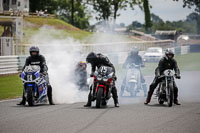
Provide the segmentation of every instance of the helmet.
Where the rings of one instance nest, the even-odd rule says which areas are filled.
[[[167,50],[166,48],[165,54],[165,58],[168,60],[173,58],[174,57],[174,53],[173,50],[168,48]],[[171,56],[170,57],[170,55],[171,55]]]
[[[88,63],[92,63],[94,61],[96,61],[94,60],[98,57],[97,56],[94,52],[90,52],[87,57],[86,60]]]
[[[32,52],[37,52],[37,56],[39,53],[39,48],[37,46],[33,46],[31,47],[30,47],[29,51],[31,56],[32,56]]]
[[[131,51],[131,55],[136,55],[140,52],[139,51],[137,47],[133,47]]]
[[[87,67],[87,65],[85,61],[80,61],[77,65],[77,67],[82,67],[80,68],[86,69]]]

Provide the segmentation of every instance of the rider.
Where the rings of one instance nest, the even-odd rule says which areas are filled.
[[[87,86],[87,71],[86,70],[87,66],[86,62],[82,61],[80,61],[76,66],[75,73],[76,83],[80,88],[81,89]]]
[[[87,62],[91,64],[92,68],[92,74],[91,72],[90,76],[93,77],[93,75],[96,69],[96,67],[99,68],[102,66],[107,66],[112,67],[115,74],[115,67],[114,69],[114,65],[110,62],[108,58],[100,53],[97,54],[93,52],[90,52],[87,57],[86,60]],[[115,83],[112,84],[114,84],[112,89],[112,93],[115,106],[115,107],[119,107],[118,98],[117,91],[117,87],[116,89]],[[91,105],[92,99],[91,94],[92,96],[91,92],[92,94],[92,88],[90,88],[90,91],[88,97],[88,101],[86,105],[83,106],[86,107],[90,107]],[[116,81],[116,79],[117,79],[114,73],[114,78],[113,76],[114,81]]]
[[[175,71],[175,77],[178,79],[182,78],[180,76],[180,71],[177,64],[176,60],[172,57],[174,57],[174,52],[170,49],[168,48],[165,52],[165,56],[160,60],[158,66],[155,71],[155,77],[151,85],[150,86],[148,93],[148,95],[144,104],[146,104],[150,103],[151,97],[154,91],[157,86],[157,85],[163,80],[158,78],[163,74],[163,73],[165,70],[170,69]],[[173,83],[174,85],[174,104],[179,105],[181,104],[179,103],[177,97],[178,99],[178,89],[175,82]]]
[[[122,67],[125,68],[128,66],[126,65],[131,65],[133,63],[137,65],[141,65],[141,67],[144,67],[144,64],[142,58],[138,53],[139,53],[139,51],[137,47],[133,47],[129,55],[125,61],[125,62]],[[122,95],[125,87],[126,81],[126,76],[123,80],[121,88],[121,93]],[[141,80],[141,82],[144,83],[145,81],[145,80],[140,70]]]
[[[46,82],[47,80],[48,90],[48,97],[50,105],[54,105],[52,97],[52,88],[49,82],[48,72],[47,74],[47,72],[48,68],[46,64],[45,57],[39,54],[39,48],[37,46],[33,46],[29,49],[30,55],[30,56],[26,58],[26,61],[24,66],[23,69],[24,70],[26,66],[33,65],[39,65],[41,69],[40,72],[41,73],[44,75]],[[26,99],[24,95],[24,94],[23,92],[22,101],[16,105],[25,105],[26,103]]]

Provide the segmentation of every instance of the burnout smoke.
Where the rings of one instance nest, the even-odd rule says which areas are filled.
[[[77,62],[83,60],[84,58],[80,56],[81,47],[77,47],[77,45],[81,45],[79,42],[75,41],[71,38],[61,39],[55,39],[54,35],[58,35],[62,34],[51,27],[47,27],[45,26],[40,29],[39,33],[35,35],[32,39],[32,44],[34,44],[39,45],[41,52],[41,54],[44,54],[47,61],[49,77],[50,77],[50,82],[53,88],[53,98],[56,104],[57,103],[70,103],[86,101],[88,92],[80,92],[74,81],[74,73]]]
[[[90,43],[87,50],[83,50],[83,46],[80,42],[76,41],[72,38],[64,38],[62,32],[51,27],[47,26],[43,26],[37,34],[32,37],[31,42],[34,45],[39,45],[41,50],[41,54],[44,54],[46,58],[49,70],[48,71],[50,79],[50,82],[53,88],[53,98],[56,103],[67,103],[82,102],[87,100],[88,92],[80,92],[74,81],[74,73],[75,67],[79,61],[84,61],[86,56],[89,52],[93,51],[97,53],[101,53],[109,57],[109,58],[116,68],[116,74],[118,78],[116,83],[119,94],[120,92],[122,80],[125,75],[121,74],[121,67],[119,64],[123,63],[127,55],[128,50],[134,46],[123,43],[129,41],[128,37],[124,35],[120,35],[116,34],[112,31],[104,33],[95,33],[87,38],[86,42]],[[90,73],[90,65],[87,66],[88,73]],[[130,101],[135,103],[135,99]],[[124,100],[123,103],[127,103]]]

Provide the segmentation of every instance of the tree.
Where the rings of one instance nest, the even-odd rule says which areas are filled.
[[[83,5],[82,0],[59,0],[58,5],[59,5],[57,10],[58,16],[57,14],[58,18],[59,18],[79,28],[84,29],[88,28],[89,24],[89,20],[90,16],[86,13],[86,8],[84,4]]]
[[[30,0],[30,12],[36,12],[36,10],[44,10],[42,11],[47,10],[48,12],[49,13],[55,13],[55,9],[56,10],[58,5],[57,4],[57,0]]]
[[[151,20],[153,24],[156,23],[163,23],[163,20],[158,16],[153,13],[151,15]]]
[[[194,6],[195,6],[195,11],[200,14],[200,0],[183,0],[184,6],[183,4],[184,9],[186,7],[190,8]],[[180,1],[178,0],[172,0],[175,1]]]
[[[145,15],[145,29],[148,33],[149,31],[149,30],[152,25],[151,20],[150,10],[149,7],[150,9],[149,2],[148,0],[144,0],[143,2],[143,6]]]
[[[192,13],[188,15],[186,21],[195,25],[196,25],[197,33],[198,34],[200,34],[200,14],[196,13]]]

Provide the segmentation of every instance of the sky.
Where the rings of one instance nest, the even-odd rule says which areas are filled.
[[[182,20],[186,19],[186,15],[187,16],[194,11],[194,8],[190,9],[186,8],[183,8],[183,0],[179,0],[178,2],[171,0],[149,0],[150,4],[152,7],[150,10],[150,12],[155,14],[157,15],[165,21],[170,20],[168,21],[173,21]],[[121,14],[117,19],[116,21],[119,25],[119,23],[125,23],[125,25],[128,25],[132,23],[132,21],[136,21],[136,20],[142,23],[144,23],[144,12],[140,9],[137,7],[135,7],[135,10],[133,10],[130,8],[126,9],[128,10],[122,10],[118,12]],[[97,21],[94,19],[92,19],[90,20],[91,24],[93,24]]]

